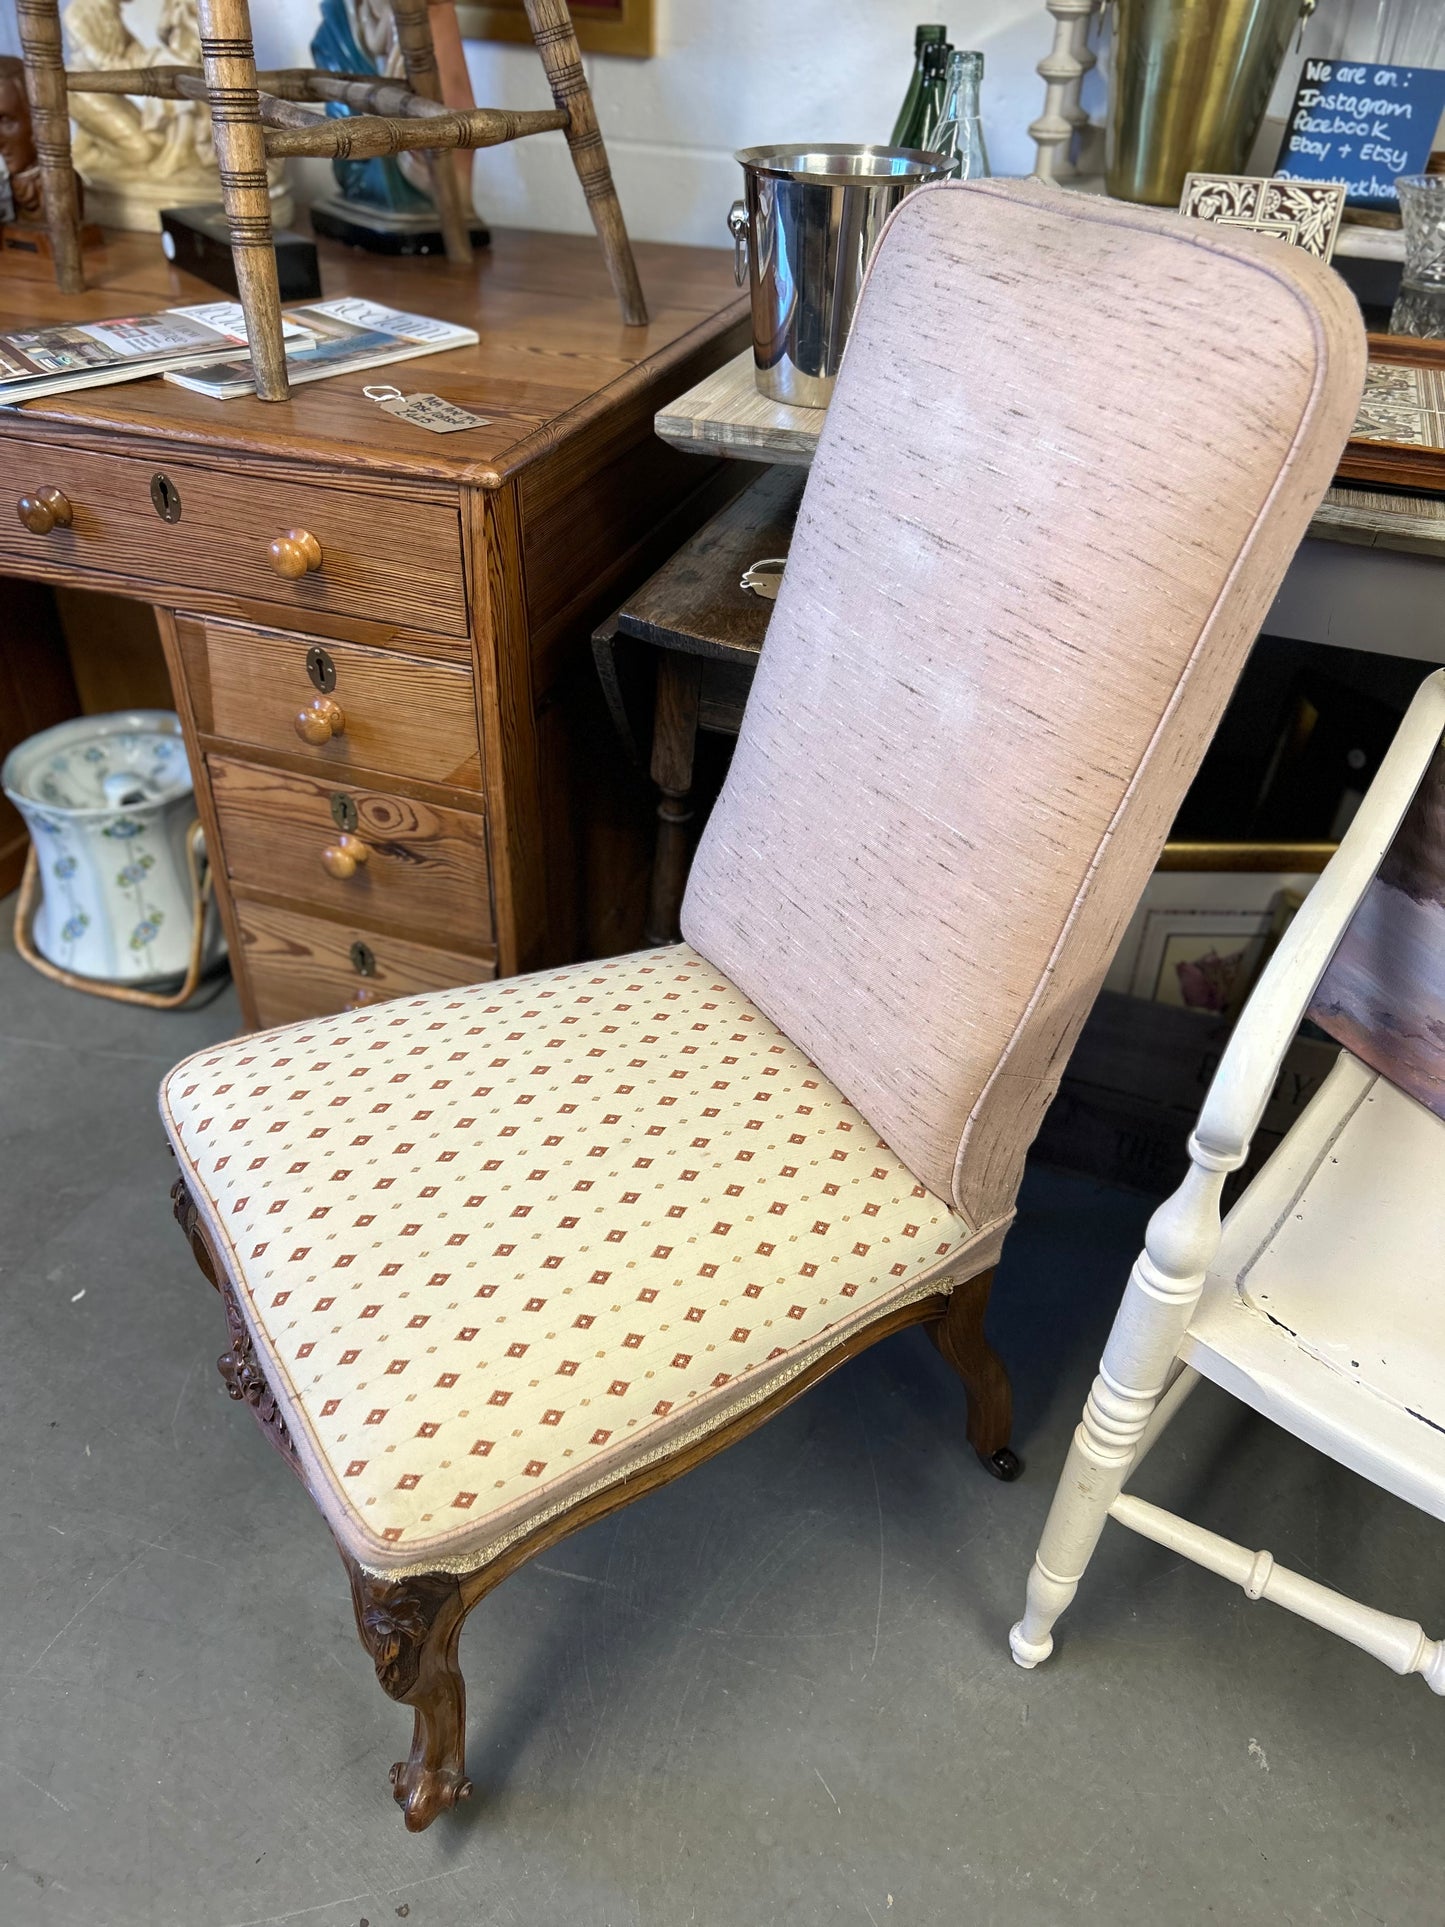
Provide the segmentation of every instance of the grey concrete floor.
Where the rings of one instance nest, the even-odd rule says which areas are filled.
[[[356,1640],[340,1564],[303,1491],[216,1378],[221,1314],[171,1221],[154,1086],[175,1057],[236,1027],[232,995],[185,1017],[135,1013],[43,984],[0,945],[0,1927],[491,1927],[753,1927],[753,1923],[1064,1923],[1445,1921],[1438,1857],[1445,1732],[1433,1697],[1337,1641],[1112,1528],[1047,1668],[1026,1676],[1004,1646],[1053,1481],[1148,1210],[1147,1201],[1043,1170],[1031,1173],[996,1289],[996,1339],[1015,1373],[1026,1478],[1005,1488],[981,1473],[963,1442],[961,1392],[921,1333],[907,1332],[863,1355],[728,1454],[561,1545],[514,1577],[473,1616],[464,1641],[474,1802],[421,1837],[406,1836],[386,1785],[410,1720],[382,1696]],[[1141,1489],[1312,1573],[1445,1632],[1445,1532],[1204,1388],[1156,1452]]]

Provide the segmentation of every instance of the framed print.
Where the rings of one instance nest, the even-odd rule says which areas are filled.
[[[1374,334],[1369,335],[1370,357],[1360,411],[1337,472],[1341,480],[1376,482],[1413,490],[1434,491],[1445,489],[1445,340]]]
[[[649,57],[656,53],[656,0],[568,0],[580,47],[583,51]],[[529,43],[531,35],[522,0],[458,0],[457,13],[463,38]]]
[[[1237,870],[1156,870],[1127,929],[1105,979],[1105,988],[1154,1002],[1231,1018],[1237,1015],[1261,969],[1315,879],[1311,870],[1273,871],[1244,868]]]

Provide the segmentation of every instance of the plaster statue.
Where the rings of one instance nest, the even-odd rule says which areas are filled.
[[[154,231],[163,207],[219,202],[220,192],[208,110],[202,103],[71,92],[70,109],[74,125],[73,160],[88,189],[88,212],[102,225]],[[194,0],[161,0],[155,46],[146,46],[132,30],[124,12],[134,0],[69,0],[63,18],[69,66],[85,70],[172,65],[200,66],[201,56]],[[280,183],[280,163],[272,169],[273,220],[284,227],[295,210]]]
[[[321,0],[319,25],[310,45],[316,67],[332,72],[369,73],[396,79],[405,74],[389,0]],[[404,215],[424,215],[435,221],[425,157],[417,152],[397,156],[331,162],[339,193],[345,201]]]

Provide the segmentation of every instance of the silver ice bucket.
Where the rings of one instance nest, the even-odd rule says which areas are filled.
[[[921,183],[947,176],[947,158],[915,150],[853,144],[768,146],[736,153],[745,175],[745,197],[730,210],[729,227],[735,240],[737,281],[750,280],[756,383],[763,394],[782,403],[820,409],[828,405],[868,261],[887,217],[904,196]]]

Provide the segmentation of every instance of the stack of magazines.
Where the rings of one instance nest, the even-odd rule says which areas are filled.
[[[286,370],[289,383],[299,384],[476,343],[479,335],[472,328],[391,309],[359,297],[343,297],[290,309],[285,320],[303,332],[304,340],[287,340]],[[166,380],[217,399],[229,399],[255,391],[254,371],[248,354],[167,368]]]
[[[0,335],[0,405],[11,405],[48,395],[157,375],[212,398],[228,399],[254,392],[254,372],[247,352],[243,312],[236,302],[217,302],[110,320],[43,326]],[[476,330],[402,312],[356,297],[343,297],[294,309],[283,318],[288,379],[297,384],[476,343]]]
[[[88,322],[46,325],[0,335],[0,404],[11,404],[82,388],[138,379],[181,365],[192,367],[234,357],[246,340],[242,309],[235,302],[214,302],[149,314]],[[288,323],[288,344],[309,345],[311,335]]]

